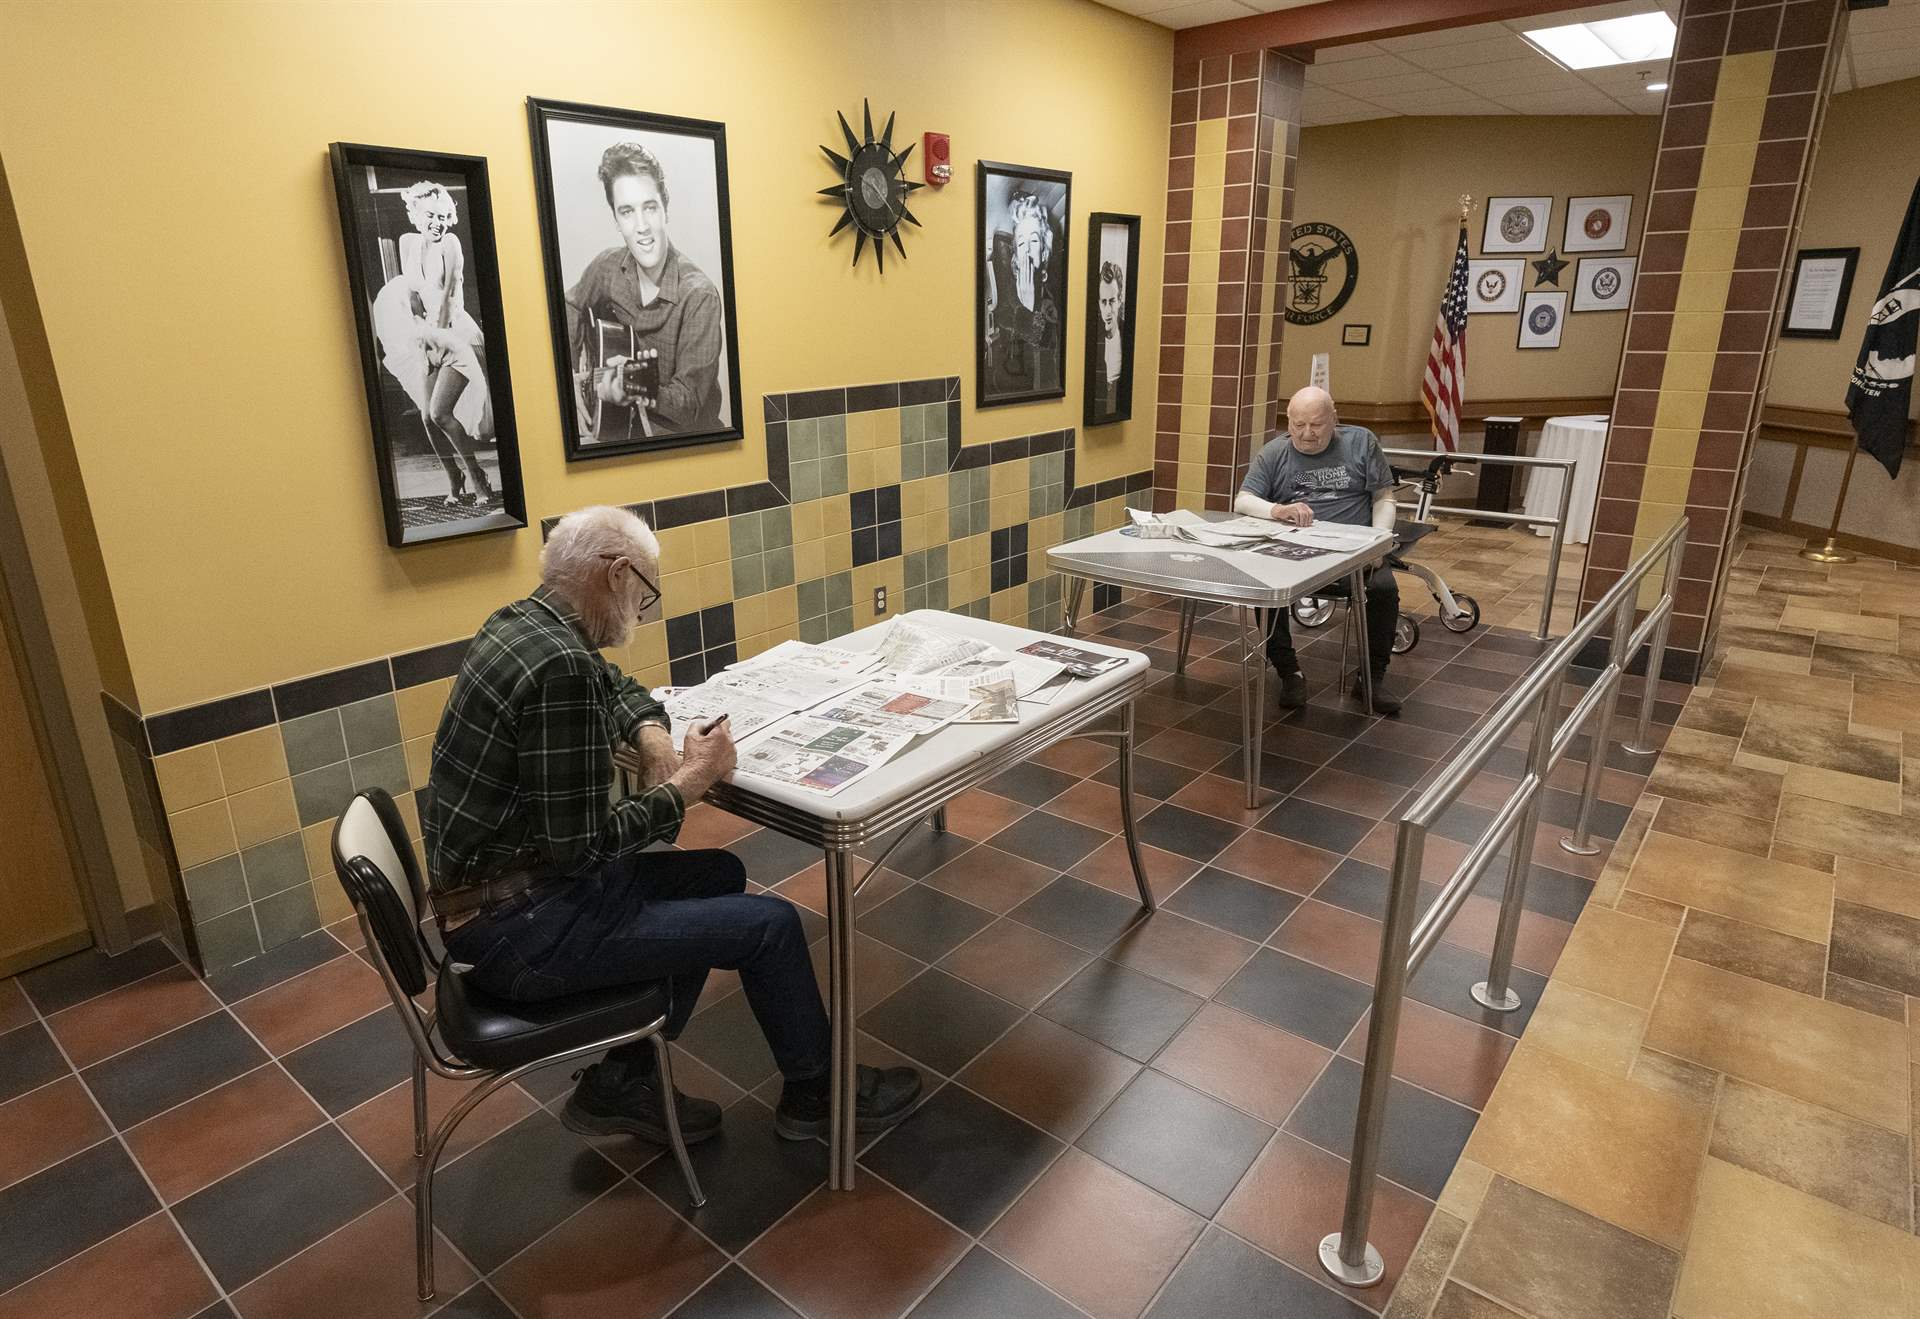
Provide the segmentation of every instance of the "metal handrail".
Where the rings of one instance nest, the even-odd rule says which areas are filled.
[[[1539,628],[1533,639],[1545,641],[1551,636],[1551,618],[1566,530],[1568,525],[1573,478],[1577,460],[1569,458],[1558,459],[1524,455],[1510,455],[1462,452],[1444,454],[1439,451],[1382,447],[1386,456],[1430,461],[1443,455],[1453,462],[1557,469],[1559,476],[1558,513],[1553,517],[1434,504],[1428,510],[1431,515],[1444,514],[1471,520],[1489,520],[1552,528]],[[1407,509],[1411,506],[1396,502],[1396,508]]]
[[[1483,1008],[1504,1013],[1522,1006],[1509,981],[1545,785],[1583,728],[1594,718],[1577,821],[1560,845],[1582,855],[1598,851],[1589,838],[1590,816],[1605,764],[1622,677],[1643,645],[1649,648],[1635,735],[1623,748],[1635,755],[1651,755],[1650,719],[1658,688],[1688,523],[1683,516],[1658,538],[1567,634],[1533,664],[1432,782],[1401,815],[1371,1012],[1344,1215],[1340,1230],[1325,1237],[1318,1248],[1322,1265],[1337,1281],[1360,1288],[1378,1283],[1385,1269],[1380,1254],[1367,1238],[1399,1021],[1406,987],[1493,858],[1506,848],[1508,871],[1486,980],[1472,987],[1472,996]],[[1414,921],[1427,833],[1531,713],[1533,723],[1524,775],[1418,922]],[[1580,650],[1610,624],[1609,659],[1598,678],[1564,718],[1560,717],[1563,683]],[[1665,556],[1663,593],[1636,628],[1636,603],[1651,567]]]

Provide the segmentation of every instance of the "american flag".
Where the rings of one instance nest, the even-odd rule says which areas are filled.
[[[1459,447],[1459,412],[1464,399],[1466,376],[1466,313],[1468,270],[1467,230],[1462,224],[1453,265],[1442,297],[1422,383],[1421,397],[1430,417],[1431,430],[1438,444],[1451,453]]]

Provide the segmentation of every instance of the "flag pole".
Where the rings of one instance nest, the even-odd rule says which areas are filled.
[[[1836,544],[1836,536],[1859,449],[1857,444],[1849,447],[1849,454],[1841,486],[1838,493],[1830,526],[1823,546],[1815,548],[1811,543],[1799,552],[1800,557],[1824,564],[1845,564],[1855,562],[1856,556],[1838,548]]]

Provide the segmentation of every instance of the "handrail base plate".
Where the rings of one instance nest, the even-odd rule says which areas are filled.
[[[1367,1288],[1378,1284],[1384,1275],[1384,1263],[1380,1252],[1370,1243],[1366,1244],[1363,1262],[1358,1266],[1349,1266],[1340,1258],[1341,1233],[1335,1232],[1323,1238],[1318,1251],[1320,1262],[1328,1274],[1344,1285],[1355,1288]]]
[[[1482,1006],[1492,1011],[1505,1013],[1518,1010],[1522,1005],[1521,999],[1511,988],[1507,989],[1501,999],[1496,1000],[1491,995],[1488,981],[1482,981],[1475,984],[1470,991],[1473,999]]]

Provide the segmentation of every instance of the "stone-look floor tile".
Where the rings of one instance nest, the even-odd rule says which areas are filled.
[[[1443,1209],[1435,1210],[1392,1295],[1382,1319],[1426,1319],[1446,1281],[1447,1276],[1467,1227],[1464,1221]]]
[[[1830,876],[1795,866],[1753,857],[1695,841],[1656,832],[1642,848],[1627,879],[1629,889],[1760,926],[1808,941],[1824,942],[1831,913],[1833,882]]]
[[[1793,632],[1833,632],[1859,637],[1897,640],[1899,632],[1898,621],[1889,617],[1879,617],[1852,612],[1841,612],[1795,603],[1785,608],[1779,625],[1781,630]]]
[[[1437,1202],[1437,1208],[1470,1223],[1477,1214],[1494,1176],[1492,1170],[1473,1159],[1462,1157],[1457,1160]]]
[[[1905,1230],[1908,1226],[1910,1174],[1907,1141],[1902,1135],[1731,1077],[1721,1090],[1709,1151],[1711,1155],[1845,1208]]]
[[[1720,1074],[1709,1068],[1643,1046],[1639,1051],[1630,1074],[1631,1079],[1650,1088],[1701,1104],[1712,1104],[1722,1079]]]
[[[1855,724],[1903,732],[1920,732],[1920,684],[1870,677],[1856,677],[1852,719]]]
[[[1684,921],[1687,911],[1685,906],[1635,891],[1628,890],[1621,893],[1612,905],[1619,913],[1679,929]]]
[[[1836,1319],[1911,1319],[1913,1298],[1920,1289],[1920,1239],[1716,1158],[1708,1160],[1700,1179],[1699,1200],[1672,1311],[1685,1319]]]
[[[1464,1153],[1499,1173],[1637,1234],[1675,1248],[1683,1243],[1692,1207],[1694,1177],[1706,1143],[1709,1111],[1705,1106],[1649,1089],[1524,1043],[1514,1054]]]
[[[1455,1279],[1522,1312],[1562,1319],[1665,1319],[1680,1265],[1680,1255],[1504,1177],[1495,1177],[1451,1272]]]
[[[1903,1025],[1907,1019],[1907,996],[1903,993],[1828,972],[1825,981],[1823,997],[1830,1001],[1871,1013]]]
[[[1764,858],[1769,854],[1770,831],[1766,824],[1747,817],[1680,800],[1663,800],[1652,827],[1655,832],[1694,840]]]
[[[1901,789],[1898,780],[1885,780],[1800,764],[1792,764],[1787,767],[1782,785],[1785,792],[1885,813],[1898,813],[1901,806]]]
[[[1700,963],[1677,958],[1669,971],[1649,1022],[1645,1046],[1841,1111],[1893,1131],[1906,1131],[1908,1101],[1905,1032],[1894,1023]]]
[[[1896,816],[1790,794],[1783,796],[1776,827],[1778,836],[1786,841],[1866,862],[1920,872],[1920,819]]]
[[[1859,677],[1874,677],[1910,683],[1920,682],[1920,659],[1892,652],[1881,653],[1836,643],[1823,635],[1816,642],[1812,659],[1811,672],[1818,678],[1848,680]]]
[[[1671,927],[1621,914],[1608,908],[1589,906],[1581,915],[1554,971],[1556,979],[1644,1009],[1652,1004],[1678,932]]]
[[[1835,859],[1835,899],[1920,919],[1920,875],[1910,871],[1885,867],[1843,856]]]
[[[1833,916],[1830,969],[1835,974],[1907,994],[1920,993],[1920,919],[1836,900]]]
[[[1701,908],[1689,911],[1674,954],[1818,997],[1822,995],[1827,949],[1820,943],[1783,934],[1740,920],[1732,920]]]
[[[1755,650],[1740,646],[1726,645],[1722,652],[1723,662],[1788,674],[1807,675],[1811,668],[1811,643],[1808,643],[1806,654],[1797,655],[1771,650]]]
[[[1740,738],[1678,725],[1670,734],[1665,747],[1666,752],[1684,755],[1692,759],[1725,766],[1731,764],[1740,745]]]
[[[1785,704],[1846,711],[1852,703],[1852,684],[1844,678],[1831,676],[1811,677],[1778,673],[1770,670],[1735,664],[1722,665],[1715,679],[1715,692],[1740,693]]]
[[[1511,1309],[1464,1287],[1456,1282],[1448,1281],[1431,1311],[1430,1319],[1523,1319]]]
[[[1770,860],[1796,865],[1830,875],[1835,873],[1836,859],[1832,854],[1775,839],[1768,854]]]
[[[1735,694],[1704,693],[1697,690],[1695,695],[1688,700],[1679,720],[1678,726],[1739,740],[1744,732],[1755,700],[1750,696]]]
[[[1549,983],[1528,1025],[1525,1038],[1529,1045],[1538,1045],[1599,1070],[1624,1077],[1628,1075],[1638,1055],[1647,1017],[1646,1011],[1585,990],[1557,978]]]

